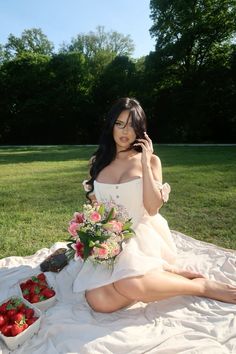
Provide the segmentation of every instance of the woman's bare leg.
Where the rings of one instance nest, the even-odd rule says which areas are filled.
[[[142,276],[123,279],[114,283],[115,287],[119,293],[138,301],[147,302],[151,302],[181,295],[189,295],[207,297],[221,301],[236,304],[236,286],[233,286],[226,284],[213,281],[203,278],[188,279],[180,275],[164,271],[153,271]]]
[[[108,313],[116,311],[127,306],[129,306],[137,302],[121,294],[115,289],[114,284],[115,283],[113,283],[101,287],[86,291],[86,292],[85,296],[88,303],[93,310],[97,312],[103,312]]]
[[[113,312],[130,305],[138,301],[141,301],[146,303],[166,299],[172,297],[184,295],[188,295],[206,297],[225,302],[236,304],[236,286],[221,283],[202,278],[189,279],[178,274],[165,271],[158,271],[150,272],[142,276],[133,277],[122,279],[113,283],[96,289],[90,290],[86,292],[86,298],[89,305],[97,312]]]
[[[204,278],[205,276],[198,272],[197,272],[190,270],[180,268],[176,266],[167,264],[163,266],[163,270],[176,274],[177,274],[189,279],[200,278]]]

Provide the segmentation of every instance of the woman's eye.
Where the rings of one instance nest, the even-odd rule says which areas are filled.
[[[132,122],[128,122],[128,125],[127,123],[119,122],[115,122],[115,125],[121,129],[122,129],[126,128],[124,127],[133,128],[133,126]]]
[[[123,126],[125,125],[120,122],[116,122],[115,125],[117,125],[119,127],[125,127]]]

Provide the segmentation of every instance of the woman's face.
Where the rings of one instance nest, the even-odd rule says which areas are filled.
[[[134,142],[136,138],[136,134],[132,126],[132,120],[130,116],[129,117],[130,111],[128,110],[124,110],[126,111],[121,112],[116,121],[113,128],[113,137],[116,144],[117,148],[118,151],[128,149],[133,142]]]

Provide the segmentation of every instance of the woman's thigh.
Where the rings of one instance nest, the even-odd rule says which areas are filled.
[[[130,305],[134,303],[134,300],[128,298],[128,297],[121,295],[123,294],[118,293],[113,284],[109,284],[95,289],[89,290],[86,291],[85,296],[87,301],[89,305],[94,311],[98,312],[102,312],[106,313],[113,312]]]

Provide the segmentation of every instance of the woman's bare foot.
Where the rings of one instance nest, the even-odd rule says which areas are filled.
[[[200,273],[184,269],[181,269],[175,266],[169,265],[164,267],[164,270],[172,273],[177,274],[186,278],[190,279],[201,278],[205,278],[203,277],[205,276]]]
[[[202,295],[203,297],[207,297],[213,299],[224,302],[236,304],[236,286],[235,286],[228,284],[214,281],[202,278],[196,278],[191,281],[196,282],[198,282],[201,286],[202,284]]]

